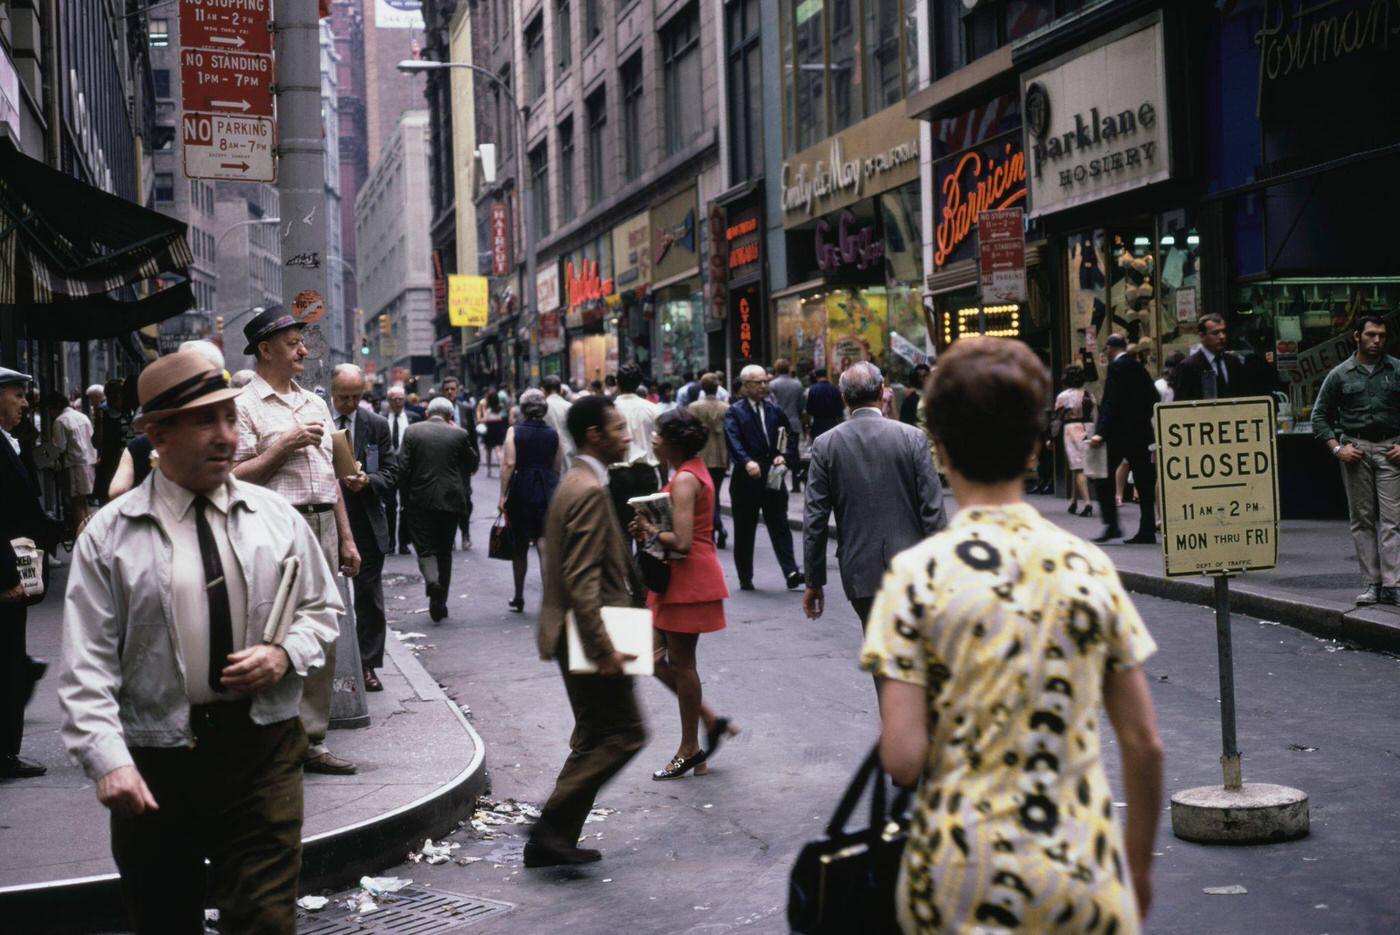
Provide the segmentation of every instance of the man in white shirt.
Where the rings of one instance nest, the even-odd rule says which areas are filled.
[[[640,369],[634,362],[621,366],[617,376],[618,393],[614,398],[615,406],[624,418],[630,438],[625,460],[609,466],[609,488],[620,523],[625,532],[635,511],[626,504],[629,499],[656,493],[665,479],[665,468],[659,462],[652,449],[651,439],[662,411],[661,407],[637,395],[643,379]]]
[[[571,469],[575,454],[575,448],[573,440],[567,428],[567,417],[571,404],[563,395],[562,382],[558,376],[548,375],[541,380],[541,387],[546,395],[547,410],[545,417],[546,424],[553,428],[558,436],[563,459],[561,475]]]
[[[385,414],[390,430],[390,448],[396,460],[408,427],[421,418],[406,408],[406,391],[402,384],[394,384],[387,392],[387,409]],[[399,508],[397,486],[388,489],[382,496],[390,539],[389,552],[394,551],[396,541],[398,554],[409,555],[409,540]]]

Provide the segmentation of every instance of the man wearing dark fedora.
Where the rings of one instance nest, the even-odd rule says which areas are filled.
[[[302,764],[308,742],[299,715],[304,678],[328,665],[324,649],[334,643],[341,598],[315,535],[283,497],[231,476],[238,437],[237,395],[219,371],[197,353],[181,352],[162,358],[143,370],[137,385],[143,412],[138,422],[159,455],[159,464],[139,486],[95,515],[75,545],[66,594],[60,698],[64,745],[95,783],[98,800],[111,811],[111,843],[125,902],[137,933],[201,932],[207,894],[219,908],[222,933],[293,933],[303,814]],[[285,630],[267,640],[269,609],[280,586],[282,563],[293,556],[300,562]]]
[[[294,378],[303,371],[307,351],[302,339],[302,323],[277,304],[256,315],[244,328],[247,345],[244,352],[256,358],[255,375],[237,398],[238,436],[234,473],[242,481],[262,485],[282,495],[299,512],[318,538],[327,564],[351,578],[359,572],[360,561],[341,488],[332,463],[331,413],[325,400],[299,385]],[[301,716],[311,743],[305,767],[308,772],[343,775],[357,772],[353,763],[330,752],[326,745],[338,645],[334,641],[326,648],[327,664],[306,681]],[[357,641],[351,638],[342,649],[358,655]],[[355,658],[350,670],[358,673],[360,662]]]

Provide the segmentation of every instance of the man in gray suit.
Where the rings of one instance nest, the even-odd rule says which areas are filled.
[[[462,481],[478,467],[478,450],[470,434],[449,421],[453,416],[453,402],[441,395],[429,403],[427,420],[409,426],[399,453],[399,485],[401,501],[409,509],[408,527],[429,600],[429,615],[435,623],[447,616],[446,596],[449,592],[454,537],[468,501]]]
[[[806,588],[803,604],[808,617],[815,620],[823,614],[829,516],[835,510],[838,542],[837,554],[844,591],[864,626],[890,560],[900,552],[946,526],[941,486],[922,431],[883,416],[880,407],[884,384],[880,371],[868,362],[856,362],[840,375],[840,390],[851,417],[819,437],[812,444],[805,502],[804,545]]]

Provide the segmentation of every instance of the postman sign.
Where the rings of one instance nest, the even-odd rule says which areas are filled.
[[[1165,572],[1169,576],[1232,574],[1249,570],[1274,568],[1277,563],[1278,504],[1276,428],[1273,399],[1266,397],[1157,404],[1156,413],[1158,489],[1161,493]]]
[[[268,28],[271,0],[238,0],[234,3],[224,0],[182,0],[179,17],[181,46],[267,54],[272,53],[272,32]]]
[[[221,112],[250,116],[273,116],[271,87],[273,78],[273,60],[271,55],[213,49],[181,48],[181,88],[185,111]]]
[[[267,118],[251,118],[187,112],[182,117],[183,150],[185,175],[189,178],[274,182],[276,177],[273,150],[274,139],[274,120]]]

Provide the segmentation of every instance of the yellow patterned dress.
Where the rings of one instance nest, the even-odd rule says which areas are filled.
[[[905,933],[1138,933],[1141,927],[1100,751],[1102,681],[1107,671],[1138,666],[1157,649],[1103,552],[1049,523],[1027,504],[964,509],[946,530],[896,556],[873,606],[861,660],[862,669],[926,688],[930,746],[899,885],[900,921]]]

